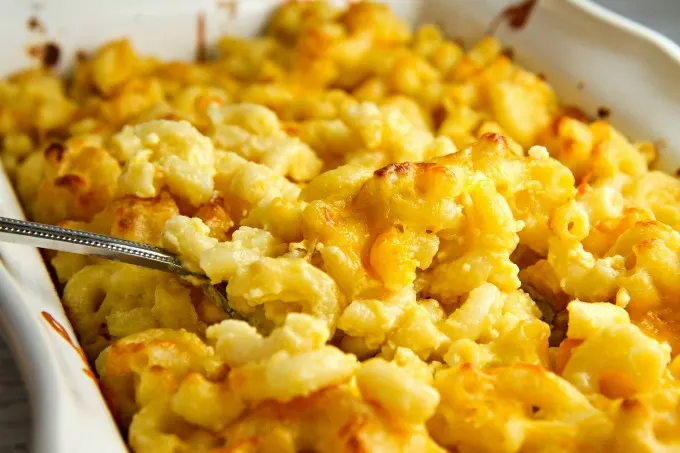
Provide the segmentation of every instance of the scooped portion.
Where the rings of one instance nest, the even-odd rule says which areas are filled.
[[[138,54],[127,40],[112,41],[77,63],[70,81],[43,70],[29,70],[0,81],[0,157],[31,219],[161,246],[178,255],[187,267],[225,285],[230,304],[246,321],[232,319],[199,289],[171,274],[64,253],[50,256],[67,312],[88,358],[95,364],[101,387],[134,453],[403,452],[510,453],[565,452],[668,452],[680,449],[680,305],[680,180],[649,168],[657,152],[650,142],[635,143],[604,121],[594,121],[558,99],[546,80],[516,64],[495,38],[487,37],[466,50],[429,23],[412,30],[384,5],[355,1],[343,10],[321,2],[287,2],[275,12],[262,36],[248,39],[225,37],[218,42],[219,58],[203,62],[167,62]]]

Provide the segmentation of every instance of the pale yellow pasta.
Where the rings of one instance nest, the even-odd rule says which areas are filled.
[[[303,237],[301,224],[302,214],[307,204],[300,200],[293,201],[278,197],[269,200],[265,200],[249,212],[248,216],[243,219],[241,225],[266,230],[283,242],[294,242],[302,240]]]
[[[119,164],[101,145],[100,141],[93,137],[84,136],[73,138],[62,144],[58,142],[48,144],[36,154],[29,155],[17,168],[17,177],[21,182],[21,194],[30,212],[36,220],[48,223],[56,223],[66,220],[88,221],[98,212],[105,208],[113,199],[117,190],[117,183],[121,170]]]
[[[256,402],[269,399],[285,402],[300,396],[307,396],[316,391],[325,387],[330,387],[344,382],[352,376],[357,366],[356,358],[330,346],[323,346],[318,349],[289,356],[283,352],[276,353],[264,362],[248,364],[234,369],[230,375],[230,382],[232,386],[245,401]],[[304,374],[300,374],[301,369],[307,370]]]
[[[188,268],[196,272],[199,270],[199,260],[203,252],[216,246],[218,241],[210,236],[210,230],[201,219],[180,216],[170,219],[166,224],[163,233],[163,244],[166,249],[184,258],[183,264]]]
[[[213,131],[211,136],[216,145],[222,150],[234,152],[251,161],[257,162],[271,169],[277,174],[288,175],[295,181],[309,180],[318,174],[323,163],[306,144],[296,137],[290,137],[283,131],[275,113],[264,107],[252,104],[236,104],[210,110],[210,117]]]
[[[487,282],[493,283],[506,291],[519,287],[516,265],[509,260],[510,252],[516,247],[519,239],[516,233],[522,225],[512,219],[510,208],[501,195],[495,191],[493,182],[485,178],[475,178],[469,184],[469,189],[461,199],[461,203],[465,222],[458,234],[443,240],[435,259],[431,274],[427,276],[430,294],[443,302],[453,302],[457,297],[470,291]]]
[[[51,259],[50,263],[53,267],[57,275],[57,277],[61,283],[65,283],[72,278],[75,274],[89,263],[89,259],[87,256],[63,252],[59,252]]]
[[[229,282],[227,292],[230,302],[236,309],[245,313],[253,312],[257,307],[262,306],[265,316],[276,323],[282,323],[288,313],[292,311],[300,311],[317,317],[327,322],[333,328],[345,304],[345,300],[334,281],[326,274],[303,259],[289,258],[275,258],[265,257],[239,269]]]
[[[373,349],[377,349],[385,339],[386,335],[395,328],[399,320],[408,309],[415,309],[416,304],[415,293],[411,290],[403,290],[386,300],[363,299],[353,300],[343,312],[338,322],[338,326],[351,336],[362,337],[368,346]]]
[[[172,397],[171,404],[172,410],[188,422],[211,431],[218,432],[236,419],[244,411],[245,406],[238,395],[233,391],[227,383],[217,383],[209,381],[202,375],[198,373],[190,373],[182,382],[177,391]],[[221,404],[214,404],[217,400]]]
[[[440,444],[450,448],[454,446],[463,452],[513,452],[525,449],[537,451],[559,438],[560,448],[577,449],[584,443],[596,448],[611,435],[612,423],[599,411],[572,385],[540,367],[532,365],[521,365],[514,367],[500,367],[482,371],[467,366],[459,369],[453,368],[440,372],[435,379],[435,388],[441,393],[441,401],[436,414],[429,424],[432,435]],[[453,430],[447,429],[452,423],[465,429]],[[484,429],[482,436],[476,429]]]
[[[381,406],[393,416],[415,424],[422,423],[432,416],[439,401],[439,394],[432,386],[422,382],[394,363],[388,362],[380,358],[375,358],[367,361],[362,364],[357,374],[357,384],[362,395],[366,400],[371,401]]]
[[[67,96],[64,83],[57,75],[37,69],[33,69],[16,75],[10,79],[0,82],[0,96],[4,107],[0,115],[0,133],[4,134],[37,130],[45,132],[63,127],[71,121],[77,109],[76,103]]]
[[[401,316],[397,325],[387,335],[381,351],[383,355],[396,349],[405,349],[423,359],[430,359],[441,356],[449,343],[449,338],[437,327],[445,316],[443,308],[433,299],[419,301],[416,305],[409,306]]]
[[[440,330],[450,338],[450,346],[443,357],[447,364],[454,366],[470,363],[480,366],[513,364],[517,362],[547,365],[548,361],[546,346],[550,328],[539,319],[539,311],[528,295],[521,291],[515,291],[504,295],[492,284],[485,284],[470,292],[468,298],[459,309],[453,312],[440,325]]]
[[[631,206],[649,209],[657,220],[666,224],[677,230],[680,229],[680,219],[678,209],[678,200],[680,196],[680,181],[673,177],[658,171],[651,171],[646,173],[629,185],[624,192],[626,205]]]
[[[353,373],[357,365],[354,357],[324,344],[328,340],[330,333],[326,324],[318,319],[305,315],[293,313],[286,317],[284,325],[274,330],[270,336],[264,338],[245,322],[228,320],[210,328],[207,334],[216,344],[216,351],[219,357],[233,368],[229,375],[230,385],[239,397],[248,402],[257,402],[268,399],[272,399],[284,402],[299,396],[306,396],[322,387],[331,386],[347,380]],[[302,376],[298,371],[302,369],[308,370]]]
[[[288,200],[296,200],[300,192],[300,188],[282,176],[275,173],[266,166],[248,161],[233,153],[225,152],[219,152],[216,157],[215,189],[220,192],[231,207],[232,214],[239,219],[245,216],[255,207],[264,202],[277,198]]]
[[[284,351],[289,354],[296,354],[321,348],[330,337],[330,331],[324,322],[316,318],[304,314],[292,313],[287,316],[283,325],[276,328],[267,338],[260,335],[255,328],[242,321],[232,320],[226,320],[207,329],[206,336],[215,343],[216,354],[230,366],[239,366],[251,361],[257,361],[269,358],[279,351]]]
[[[664,378],[664,374],[670,361],[670,347],[666,344],[662,344],[644,335],[638,327],[630,323],[627,313],[622,308],[607,304],[572,302],[568,307],[570,314],[570,325],[567,337],[583,341],[572,350],[561,375],[585,393],[600,393],[610,398],[623,398],[632,397],[637,394],[656,390]],[[599,323],[597,330],[591,325],[598,316],[606,320]],[[623,348],[611,349],[604,345],[615,344],[628,346]],[[614,312],[616,315],[605,316],[606,311]],[[576,323],[573,328],[571,322]]]
[[[660,344],[642,334],[636,326],[629,324],[611,325],[586,339],[583,344],[575,349],[562,374],[563,377],[573,383],[584,392],[599,391],[607,396],[620,397],[631,396],[636,393],[653,390],[660,384],[666,367],[670,360],[669,346]],[[607,354],[598,354],[604,345],[614,342],[624,346],[624,354],[608,352]]]
[[[106,262],[86,266],[74,274],[68,282],[64,291],[63,302],[77,329],[87,335],[82,335],[81,340],[88,355],[94,358],[97,354],[114,340],[155,327],[181,328],[197,332],[205,329],[205,324],[201,322],[190,295],[190,289],[178,282],[177,278],[159,271],[138,268],[124,264]]]
[[[122,192],[145,198],[155,197],[163,186],[167,186],[171,191],[194,205],[208,201],[214,189],[213,177],[215,173],[215,167],[212,142],[187,122],[175,122],[163,120],[157,120],[132,127],[126,126],[123,131],[112,139],[114,153],[119,159],[130,160],[122,174],[120,183]]]
[[[550,219],[550,227],[557,237],[564,240],[571,239],[577,241],[581,241],[589,234],[590,230],[589,216],[586,211],[575,203],[567,203],[554,211]]]
[[[63,304],[88,359],[95,362],[100,388],[134,453],[356,453],[552,453],[672,453],[680,449],[680,181],[653,168],[658,146],[648,141],[632,142],[619,130],[558,99],[549,82],[513,61],[513,51],[491,35],[467,47],[431,23],[412,29],[385,5],[374,2],[281,2],[258,38],[222,37],[206,61],[167,61],[139,54],[127,39],[117,39],[79,58],[67,80],[46,69],[30,69],[0,80],[0,159],[30,219],[152,245],[176,255],[192,274],[202,274],[226,293],[230,311],[207,296],[203,280],[61,252],[47,255],[63,293]]]
[[[596,302],[588,303],[575,300],[570,302],[567,308],[570,320],[567,333],[568,337],[574,339],[585,339],[594,334],[602,328],[617,324],[628,324],[630,320],[628,313],[622,308],[613,304]]]
[[[230,241],[214,244],[210,247],[200,251],[199,260],[200,267],[214,283],[230,280],[236,273],[263,258],[282,255],[286,247],[267,231],[243,226],[234,232]]]
[[[169,109],[163,104],[156,104],[155,108],[161,110],[169,111],[170,114],[176,114],[194,124],[199,130],[204,131],[208,129],[210,123],[209,112],[212,107],[216,105],[222,105],[228,102],[231,98],[228,87],[214,87],[202,85],[194,85],[182,88],[173,96],[171,105]],[[150,109],[152,113],[154,108]]]
[[[623,451],[638,452],[671,452],[678,448],[678,441],[673,434],[678,426],[678,409],[680,405],[680,396],[676,390],[670,391],[666,390],[645,395],[645,396],[620,400],[616,405],[613,414],[616,425],[613,439],[612,447]]]

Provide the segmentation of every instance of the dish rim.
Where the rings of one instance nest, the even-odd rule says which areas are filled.
[[[10,273],[4,266],[0,252],[0,326],[23,381],[28,389],[31,417],[30,449],[35,452],[74,451],[59,448],[72,448],[72,444],[64,440],[55,423],[63,414],[65,395],[56,393],[63,390],[63,384],[49,379],[50,375],[59,371],[54,362],[62,356],[50,357],[52,353],[49,337],[43,332],[36,336],[32,330],[25,329],[32,323],[26,320],[32,316],[27,305],[10,300],[17,296]],[[667,37],[645,25],[639,23],[607,8],[588,0],[566,0],[567,3],[600,22],[608,24],[656,47],[673,61],[680,76],[680,46]],[[0,163],[0,194],[9,197],[9,200],[3,199],[2,204],[8,203],[10,212],[16,212],[21,219],[25,218],[21,207],[17,199],[15,190]],[[38,273],[46,276],[54,292],[58,291],[48,271],[48,264],[43,261],[39,251],[32,249],[26,251],[31,261],[40,260],[42,267]],[[69,320],[64,316],[66,320],[65,327],[69,335],[77,342]],[[113,427],[118,432],[114,422]]]

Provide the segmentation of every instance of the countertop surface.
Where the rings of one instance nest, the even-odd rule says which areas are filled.
[[[31,414],[26,389],[10,353],[4,340],[0,337],[0,453],[16,453],[29,451],[30,428]],[[676,25],[680,17],[680,0],[650,0],[646,1],[634,0],[597,0],[597,2],[652,28],[664,34],[676,42],[680,42],[680,28]]]

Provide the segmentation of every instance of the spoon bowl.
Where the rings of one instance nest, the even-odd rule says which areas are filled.
[[[161,248],[141,243],[105,235],[51,225],[8,218],[0,216],[0,241],[31,246],[39,248],[55,250],[107,259],[172,273],[180,276],[195,286],[200,286],[208,297],[231,317],[237,319],[243,319],[229,304],[226,292],[226,284],[212,284],[207,276],[190,271],[185,267],[177,256]]]

